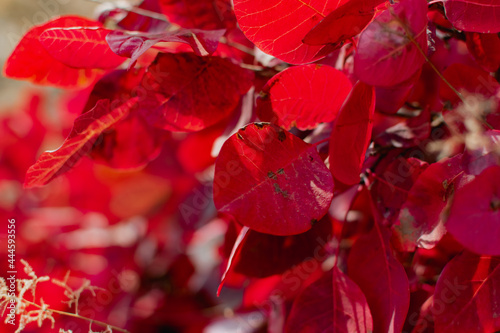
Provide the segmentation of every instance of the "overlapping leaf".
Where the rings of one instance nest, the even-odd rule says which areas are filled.
[[[111,50],[106,41],[106,36],[112,31],[107,29],[91,27],[90,28],[80,27],[72,27],[70,28],[53,28],[45,30],[39,37],[40,42],[50,55],[56,60],[70,67],[79,68],[92,68],[109,69],[117,67],[127,59],[116,54]]]
[[[500,32],[500,22],[497,17],[500,17],[500,3],[495,0],[443,0],[446,16],[456,29],[467,31],[486,33],[495,33]]]
[[[132,98],[118,107],[113,109],[110,108],[110,104],[108,100],[102,100],[91,110],[78,117],[71,132],[60,148],[53,151],[48,151],[42,154],[37,161],[27,172],[25,183],[27,188],[45,185],[53,179],[69,170],[85,155],[91,151],[94,144],[102,132],[126,116],[133,105],[137,102],[137,98]]]
[[[352,86],[345,74],[329,66],[321,65],[305,65],[288,68],[276,75],[267,82],[257,100],[257,113],[261,120],[272,122],[288,130],[294,126],[301,130],[312,129],[322,122],[330,122],[334,120],[342,104],[350,91]]]
[[[333,196],[333,183],[331,175],[314,147],[275,125],[264,123],[253,123],[241,129],[227,140],[220,151],[215,168],[215,182],[219,184],[214,190],[214,203],[219,212],[232,215],[242,224],[256,231],[276,235],[292,235],[307,231],[326,214]]]
[[[184,131],[198,131],[214,124],[229,116],[238,104],[241,96],[247,92],[252,83],[253,73],[234,64],[228,60],[217,57],[199,57],[192,53],[169,54],[160,53],[145,74],[142,86],[145,92],[144,106],[142,110],[149,123],[157,127],[169,130]]]
[[[29,80],[33,83],[68,88],[84,87],[92,83],[100,73],[94,70],[88,69],[79,69],[70,67],[54,59],[46,50],[40,42],[39,38],[45,30],[53,28],[84,27],[99,27],[102,25],[98,22],[76,16],[63,16],[38,26],[31,28],[25,35],[5,63],[4,72],[7,77]]]
[[[373,125],[373,119],[375,107],[375,93],[374,88],[362,82],[359,82],[355,84],[345,102],[342,106],[331,133],[329,153],[330,159],[330,169],[335,179],[346,185],[351,185],[359,183],[362,164],[365,158],[365,153],[371,138],[371,132]]]

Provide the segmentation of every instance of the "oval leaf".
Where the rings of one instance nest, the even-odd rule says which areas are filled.
[[[325,215],[333,196],[333,181],[330,173],[314,147],[275,125],[264,123],[253,123],[241,129],[227,140],[221,149],[215,168],[214,203],[219,212],[232,215],[241,223],[256,231],[276,235],[292,235],[304,232]]]
[[[160,53],[150,67],[144,77],[142,85],[146,95],[145,105],[143,111],[151,125],[164,129],[182,131],[198,131],[214,124],[229,116],[238,104],[241,96],[247,92],[252,83],[253,73],[234,64],[228,60],[217,57],[199,57],[192,53],[184,53],[174,54]]]
[[[352,86],[348,78],[341,72],[329,66],[321,65],[305,65],[288,68],[276,75],[267,82],[257,100],[257,114],[261,120],[272,122],[288,130],[294,126],[301,130],[312,129],[322,122],[329,122],[333,121]]]
[[[500,3],[495,0],[443,0],[446,15],[448,19],[457,29],[471,32],[490,33],[496,33],[500,32],[500,20],[498,19],[500,16]]]
[[[109,69],[117,67],[127,59],[116,54],[111,50],[106,41],[106,37],[111,30],[100,28],[89,28],[75,27],[73,28],[53,28],[45,30],[39,37],[39,41],[51,56],[58,61],[68,66],[76,68],[92,68]]]
[[[447,230],[466,248],[478,254],[495,255],[500,255],[500,166],[493,166],[485,170],[471,181],[455,192],[448,219],[445,225]]]
[[[365,158],[365,153],[370,141],[375,107],[375,93],[374,88],[358,81],[354,86],[342,107],[336,120],[331,134],[329,151],[330,161],[330,169],[335,179],[347,185],[351,185],[359,183],[362,164]]]
[[[452,259],[443,270],[436,285],[432,312],[435,318],[435,333],[455,332],[459,333],[478,332],[497,332],[500,328],[500,320],[498,315],[500,311],[499,295],[500,291],[500,257],[478,256],[466,251]]]
[[[372,332],[373,328],[372,317],[365,296],[358,286],[346,275],[340,271],[337,267],[333,267],[333,272],[328,272],[321,278],[306,288],[295,300],[287,320],[285,332],[321,333],[332,332],[346,333],[353,332]]]
[[[100,73],[90,69],[79,69],[70,67],[54,59],[45,49],[39,40],[40,35],[46,30],[52,28],[61,28],[77,26],[81,27],[96,26],[100,27],[102,25],[98,22],[75,16],[65,16],[53,20],[41,25],[31,28],[24,36],[5,63],[4,72],[7,77],[19,79],[25,79],[34,83],[44,85],[50,85],[65,88],[69,88],[84,87],[92,83]]]
[[[338,6],[340,2],[329,0],[305,2],[294,0],[256,0],[252,1],[240,0],[234,0],[234,11],[240,27],[247,37],[251,41],[261,50],[286,62],[294,64],[302,64],[321,59],[336,48],[332,46],[314,46],[306,45],[302,41],[307,33],[322,19]]]

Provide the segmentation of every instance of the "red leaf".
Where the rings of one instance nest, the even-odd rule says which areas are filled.
[[[434,295],[434,302],[432,312],[435,317],[435,333],[455,332],[459,333],[472,332],[495,332],[500,330],[500,304],[498,295],[500,294],[500,257],[478,256],[468,252],[464,252],[451,260],[444,269],[437,283]]]
[[[138,13],[130,11],[126,16],[117,23],[118,26],[126,30],[134,31],[149,32],[158,32],[166,30],[170,24],[166,20],[162,20],[142,15]],[[152,12],[161,14],[161,8],[157,0],[144,0],[137,8]]]
[[[294,302],[286,323],[285,332],[317,333],[336,332],[372,332],[373,328],[372,317],[365,297],[360,289],[348,276],[343,273],[335,266],[333,272],[328,272],[320,279],[309,286],[296,298]]]
[[[471,181],[455,192],[448,219],[445,225],[447,230],[465,247],[470,250],[479,254],[492,255],[500,255],[500,178],[500,166],[493,166],[485,170]]]
[[[380,15],[361,33],[358,44],[358,49],[354,57],[354,73],[361,80],[371,85],[378,86],[392,86],[403,82],[409,79],[418,71],[425,60],[419,50],[409,39],[406,30],[410,32],[425,54],[427,47],[427,36],[426,32],[427,24],[427,2],[418,0],[405,0],[394,5]]]
[[[157,127],[169,130],[184,131],[197,131],[212,125],[228,117],[238,104],[241,96],[247,92],[252,83],[253,73],[234,64],[228,60],[217,57],[199,57],[191,53],[170,54],[160,53],[150,67],[144,77],[143,84],[151,106],[145,106],[143,110],[150,123]]]
[[[116,54],[111,50],[106,41],[106,37],[111,30],[95,27],[88,28],[76,27],[71,28],[53,28],[45,30],[39,37],[39,41],[51,56],[56,60],[70,67],[79,68],[92,68],[109,69],[117,67],[127,59]]]
[[[322,58],[335,49],[335,46],[314,46],[306,45],[302,41],[308,32],[322,19],[343,2],[329,0],[306,2],[294,0],[258,0],[252,1],[234,0],[234,11],[240,27],[247,37],[251,41],[261,50],[284,61],[294,64],[302,64],[311,62]]]
[[[229,28],[235,25],[235,20],[230,0],[198,0],[194,1],[176,0],[159,0],[160,7],[164,15],[168,17],[169,21],[179,25],[184,28],[190,28],[210,30],[216,29]]]
[[[312,45],[320,45],[331,44],[341,46],[344,41],[348,40],[357,35],[371,22],[375,14],[375,8],[386,0],[373,0],[369,1],[363,0],[350,0],[334,10],[329,14],[308,33],[303,40],[305,44]]]
[[[257,113],[261,120],[272,122],[288,130],[294,126],[301,130],[312,129],[322,122],[329,122],[333,121],[352,86],[348,78],[341,72],[329,66],[321,65],[305,65],[291,67],[277,74],[266,83],[257,101]]]
[[[495,72],[499,69],[500,65],[500,37],[496,34],[468,33],[466,33],[466,39],[467,45],[469,52],[473,55],[476,60],[483,68],[489,72]]]
[[[330,169],[335,179],[347,185],[351,185],[359,183],[362,164],[365,158],[365,153],[370,141],[375,105],[375,93],[374,88],[361,82],[355,84],[346,100],[342,106],[334,125],[331,135],[329,152],[330,160]]]
[[[442,212],[448,204],[449,199],[455,190],[459,187],[461,178],[463,174],[461,163],[461,154],[449,159],[444,159],[436,163],[431,164],[427,169],[422,172],[414,184],[411,188],[406,201],[401,208],[398,222],[394,227],[402,249],[408,251],[414,251],[416,246],[427,248],[431,248],[440,240],[444,233]]]
[[[110,109],[110,104],[108,100],[102,100],[91,110],[77,118],[71,132],[60,148],[53,151],[47,151],[43,153],[35,164],[31,166],[27,173],[24,186],[28,188],[45,185],[58,176],[66,172],[86,154],[92,150],[93,145],[103,131],[122,119],[127,115],[130,108],[137,102],[137,98],[133,98],[113,110]]]
[[[243,227],[239,233],[231,251],[227,265],[227,266],[221,278],[221,281],[218,287],[217,294],[217,296],[219,296],[223,286],[230,271],[232,269],[233,261],[239,254],[242,248],[242,242],[245,238],[247,233],[248,233],[249,229],[248,227]]]
[[[253,123],[241,129],[227,140],[221,150],[215,168],[214,203],[219,212],[234,216],[240,223],[256,231],[276,235],[289,235],[298,234],[306,231],[326,214],[333,196],[333,183],[331,175],[318,154],[315,147],[304,142],[288,132],[270,124],[262,123]]]
[[[80,69],[72,68],[54,59],[45,49],[39,40],[40,35],[46,30],[52,28],[61,28],[77,26],[80,27],[99,27],[102,25],[98,22],[75,16],[64,16],[48,22],[42,25],[31,28],[24,36],[6,62],[4,69],[5,75],[12,78],[25,79],[37,84],[50,85],[66,88],[84,87],[92,83],[101,72],[88,69]]]
[[[150,33],[132,33],[121,31],[113,31],[105,37],[112,51],[121,56],[131,58],[131,64],[135,62],[141,55],[154,45],[161,42],[178,42],[190,45],[193,50],[197,55],[202,56],[211,55],[217,48],[220,39],[224,34],[226,30],[217,30],[209,31],[193,29],[191,30],[182,29],[172,32]]]
[[[366,297],[372,313],[374,326],[374,332],[401,332],[409,306],[410,297],[408,279],[403,266],[393,257],[389,244],[390,232],[386,229],[379,226],[379,222],[375,219],[374,226],[370,233],[359,238],[352,248],[347,263],[349,276],[361,289]]]
[[[448,19],[457,29],[467,31],[485,33],[496,33],[500,32],[500,20],[497,19],[500,17],[500,3],[495,0],[443,0],[446,15]]]

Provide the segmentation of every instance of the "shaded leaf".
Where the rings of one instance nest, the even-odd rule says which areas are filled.
[[[53,28],[45,30],[39,37],[39,41],[51,56],[56,60],[70,67],[79,68],[92,68],[109,69],[117,67],[127,59],[116,54],[111,50],[106,41],[106,36],[112,31],[107,29],[94,27],[89,28],[75,27],[70,28]]]
[[[435,333],[448,332],[495,332],[500,330],[500,297],[500,257],[479,256],[466,251],[451,260],[446,266],[440,276],[436,286],[432,311],[435,317]]]
[[[360,289],[348,276],[343,273],[335,266],[332,272],[325,273],[323,277],[309,286],[298,295],[294,302],[286,323],[285,332],[323,333],[330,332],[372,332],[373,328],[372,317],[365,297]]]
[[[77,118],[71,132],[60,148],[53,151],[47,151],[42,154],[34,165],[33,164],[27,172],[24,186],[27,188],[45,185],[58,176],[70,170],[83,156],[91,151],[94,144],[102,132],[123,118],[128,114],[130,108],[137,102],[137,97],[129,100],[125,103],[114,109],[110,109],[110,104],[108,100],[102,100],[91,110]]]
[[[168,17],[169,21],[179,25],[184,28],[190,28],[210,30],[215,29],[232,28],[235,24],[235,20],[230,0],[198,0],[194,1],[174,0],[159,0],[159,4],[164,15]]]
[[[251,86],[253,77],[253,73],[234,64],[228,60],[217,57],[199,57],[192,53],[168,54],[160,52],[144,77],[142,85],[145,90],[147,98],[142,111],[150,124],[163,129],[181,131],[197,131],[212,125],[228,117],[238,104],[242,95],[246,93]]]
[[[257,101],[257,114],[261,120],[272,122],[288,130],[294,126],[301,130],[312,129],[322,122],[330,122],[334,120],[342,104],[350,91],[352,86],[348,78],[341,72],[329,66],[321,65],[304,65],[291,67],[277,74],[266,83]]]
[[[268,123],[253,123],[241,129],[227,140],[221,150],[215,166],[215,182],[219,182],[219,186],[214,188],[214,203],[219,212],[234,216],[240,223],[256,231],[276,235],[292,235],[307,231],[326,214],[333,196],[333,183],[331,175],[318,154],[315,147],[305,142],[286,131]]]

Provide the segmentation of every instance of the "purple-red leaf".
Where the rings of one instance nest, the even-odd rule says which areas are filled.
[[[315,0],[308,3],[295,0],[256,0],[252,1],[242,0],[234,0],[234,11],[240,27],[247,37],[251,41],[261,50],[284,61],[294,64],[302,64],[311,62],[322,58],[335,49],[335,46],[314,46],[306,45],[302,41],[308,32],[323,18],[345,1],[340,2],[329,0],[323,1]]]
[[[144,77],[142,85],[147,96],[147,105],[143,109],[144,114],[153,126],[169,130],[184,131],[198,131],[215,124],[228,117],[236,107],[242,95],[246,93],[251,86],[253,77],[253,73],[234,64],[228,60],[217,57],[199,57],[192,53],[186,53],[172,54],[160,53],[150,67]]]
[[[34,165],[31,166],[27,172],[24,186],[28,188],[45,185],[53,179],[69,170],[85,155],[91,151],[94,144],[102,132],[128,115],[130,108],[136,103],[138,98],[136,97],[113,109],[110,108],[110,104],[108,100],[100,100],[93,109],[83,114],[76,119],[73,129],[60,148],[53,151],[47,151],[42,154]]]
[[[436,286],[432,312],[435,317],[435,333],[441,333],[454,332],[458,333],[479,332],[496,332],[500,330],[500,257],[480,256],[466,251],[451,260],[443,270]]]
[[[286,323],[285,332],[290,333],[298,332],[305,333],[321,333],[334,332],[345,333],[356,332],[361,333],[365,332],[368,333],[373,331],[373,326],[372,317],[365,296],[358,286],[346,275],[340,271],[337,267],[334,267],[332,272],[327,273],[321,278],[303,290],[295,300],[291,311]]]
[[[409,79],[419,70],[425,59],[416,46],[411,42],[410,37],[416,41],[424,54],[427,49],[427,2],[419,0],[406,0],[397,3],[377,17],[360,35],[357,51],[354,57],[354,73],[361,80],[371,85],[378,86],[393,86]]]
[[[494,255],[500,256],[500,166],[493,166],[485,170],[471,181],[455,192],[448,219],[446,223],[446,228],[463,246],[472,251],[479,254]]]
[[[496,0],[443,0],[446,16],[456,29],[473,32],[488,33],[496,33],[500,32],[500,20],[498,19],[500,16],[500,3]]]
[[[256,231],[276,235],[292,235],[307,231],[326,214],[333,196],[333,181],[330,173],[314,147],[275,125],[264,123],[253,123],[241,129],[227,140],[220,151],[215,168],[214,203],[219,212],[234,216],[238,222]]]
[[[225,29],[212,31],[192,29],[193,30],[181,29],[173,32],[147,33],[136,33],[120,31],[113,31],[105,37],[112,51],[118,55],[125,57],[131,58],[131,63],[135,62],[141,55],[154,45],[161,42],[178,42],[190,45],[193,50],[197,55],[202,56],[211,55],[217,48],[220,38],[225,34]]]
[[[365,153],[370,141],[375,107],[375,93],[374,88],[362,82],[356,83],[340,110],[331,134],[329,151],[330,161],[330,169],[335,179],[347,185],[351,185],[359,183],[362,164],[365,158]]]
[[[266,83],[257,101],[257,114],[261,120],[272,122],[288,130],[294,126],[301,130],[312,129],[322,122],[330,122],[334,120],[343,102],[350,91],[352,86],[348,78],[341,72],[329,66],[323,65],[304,65],[291,67],[277,74]]]
[[[77,68],[92,68],[109,69],[117,67],[127,59],[116,54],[111,50],[106,41],[106,37],[112,30],[96,27],[72,27],[70,28],[53,28],[45,30],[39,37],[39,41],[51,56],[58,61],[70,67]]]

